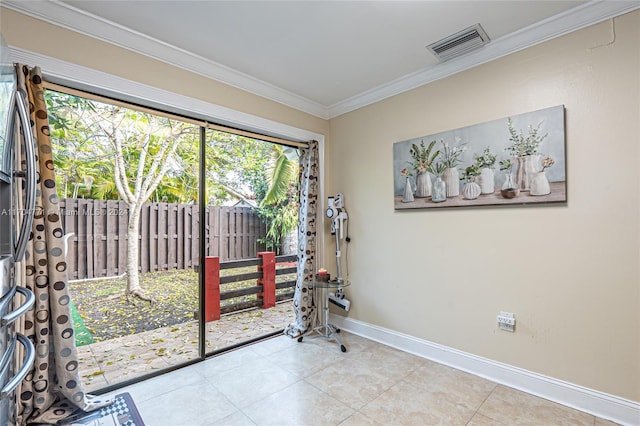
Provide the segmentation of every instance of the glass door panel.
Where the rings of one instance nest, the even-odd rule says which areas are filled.
[[[295,285],[296,238],[292,236],[297,230],[297,200],[298,165],[297,150],[250,138],[208,129],[205,134],[205,185],[206,189],[205,240],[205,351],[209,354],[237,346],[281,331],[294,318],[291,302]]]
[[[199,150],[200,128],[191,124],[136,110],[48,90],[45,95],[48,103],[57,186],[65,229],[70,291],[82,380],[87,391],[116,386],[199,358],[199,277]]]

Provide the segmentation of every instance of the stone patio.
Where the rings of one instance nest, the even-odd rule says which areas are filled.
[[[192,321],[182,324],[160,328],[150,331],[78,347],[79,369],[85,391],[93,391],[192,360],[198,358],[198,321]],[[208,353],[281,330],[293,321],[293,309],[291,300],[277,304],[274,308],[264,309],[254,309],[238,313],[222,316],[220,320],[206,323],[206,353]]]

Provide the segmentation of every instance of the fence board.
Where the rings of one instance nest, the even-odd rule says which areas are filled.
[[[250,252],[258,252],[258,246],[256,224],[259,220],[257,214],[248,216],[248,221],[249,233],[251,236],[249,243],[252,246],[248,248]]]
[[[150,270],[158,270],[158,208],[157,204],[153,203],[149,205],[149,254]]]
[[[185,269],[184,254],[184,242],[182,238],[178,237],[184,234],[185,209],[185,205],[176,205],[176,219],[175,234],[174,239],[175,243],[176,269]]]
[[[141,271],[150,270],[149,240],[149,236],[150,232],[149,227],[149,211],[148,206],[143,206],[140,213],[141,223],[139,229],[139,243],[138,241],[140,261],[139,263]]]
[[[220,209],[219,214],[219,224],[221,244],[220,245],[219,257],[222,259],[230,259],[229,254],[228,245],[229,247],[229,226],[228,209]]]
[[[243,218],[242,223],[243,227],[242,228],[242,232],[241,237],[243,241],[242,248],[242,253],[241,258],[245,258],[249,256],[251,252],[250,245],[251,236],[249,226],[249,215],[246,209],[243,213],[242,218]]]
[[[158,270],[168,270],[168,251],[169,250],[168,243],[169,212],[167,203],[158,204]]]
[[[198,214],[197,211],[192,208],[196,206],[190,206],[185,209],[185,219],[184,232],[183,236],[185,243],[184,255],[185,263],[185,269],[196,267],[193,261],[193,247],[194,239],[199,245],[199,236],[192,236],[192,228],[193,216]]]
[[[236,259],[242,259],[242,238],[241,234],[242,230],[242,224],[243,216],[240,209],[234,208],[235,225],[233,229],[234,233],[234,243],[235,253],[234,255]]]
[[[102,260],[106,261],[105,250],[103,250],[103,245],[106,244],[106,232],[104,220],[106,219],[106,214],[103,216],[103,209],[106,213],[106,204],[104,207],[96,200],[92,200],[91,205],[91,213],[93,217],[91,221],[93,226],[92,232],[93,254],[93,261],[94,275],[100,276],[106,273],[106,268],[100,266],[106,266]]]
[[[189,239],[191,242],[189,257],[191,264],[194,269],[199,267],[199,250],[200,252],[199,243],[200,239],[199,220],[200,222],[199,214],[199,210],[198,206],[193,205],[190,211],[190,222],[191,226],[189,235]]]
[[[106,249],[102,255],[105,256],[105,260],[104,264],[106,269],[105,271],[105,275],[110,276],[116,275],[115,270],[117,259],[115,255],[109,255],[109,253],[114,253],[113,249],[115,245],[115,235],[117,235],[117,227],[116,222],[117,216],[108,214],[110,213],[114,207],[114,201],[107,201],[105,208],[105,216],[104,218],[105,228],[104,232]]]
[[[205,256],[218,256],[219,250],[219,243],[215,237],[218,232],[219,222],[219,209],[211,207],[207,207],[206,213],[207,221],[205,225],[206,233],[209,237],[205,242]]]
[[[168,207],[169,220],[167,232],[168,234],[168,253],[167,257],[168,269],[178,269],[177,248],[177,238],[178,206],[173,204],[169,204]]]
[[[222,243],[221,232],[221,209],[211,207],[210,209],[212,213],[210,224],[210,231],[208,235],[210,243],[212,256],[221,256],[221,247]]]
[[[228,234],[229,236],[227,245],[228,251],[228,255],[229,259],[235,260],[239,258],[237,254],[236,233],[236,210],[232,208],[228,210]]]
[[[236,228],[236,257],[240,259],[245,258],[245,249],[248,239],[245,234],[246,230],[246,224],[245,226],[246,217],[244,213],[241,209],[236,209],[236,219],[237,223]]]
[[[83,214],[82,218],[85,225],[85,229],[84,238],[86,246],[86,255],[87,275],[95,276],[94,272],[93,251],[93,229],[91,217],[91,204],[90,200],[83,202]]]

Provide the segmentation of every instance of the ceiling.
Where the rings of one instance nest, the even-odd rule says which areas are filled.
[[[330,118],[549,39],[640,7],[640,2],[560,1],[235,1],[162,1],[40,0],[36,1],[2,0],[5,6],[161,60],[324,118]],[[492,40],[489,44],[463,57],[441,63],[424,47],[430,44],[479,22]]]

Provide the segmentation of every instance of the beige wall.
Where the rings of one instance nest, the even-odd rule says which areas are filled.
[[[640,176],[638,171],[640,136],[640,11],[615,19],[615,40],[612,44],[612,21],[605,22],[425,86],[331,120],[330,191],[344,192],[350,216],[351,245],[349,255],[352,286],[347,289],[352,302],[350,317],[549,376],[640,402]],[[393,211],[392,143],[551,106],[565,104],[568,172],[568,204],[564,206]],[[496,317],[500,310],[516,313],[517,328],[514,334],[497,330]],[[330,245],[325,252],[329,260],[333,255]]]
[[[0,30],[8,45],[56,58],[121,77],[233,109],[321,134],[328,135],[328,121],[241,90],[112,45],[41,21],[4,8],[0,8]]]

